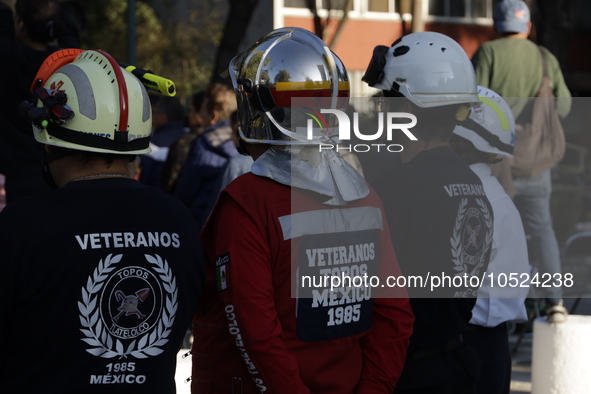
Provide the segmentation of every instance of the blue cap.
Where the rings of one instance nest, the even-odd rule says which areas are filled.
[[[508,32],[517,33],[526,33],[530,19],[530,12],[526,2],[519,0],[501,0],[496,6],[494,10],[493,18],[495,22],[496,30],[502,33]]]

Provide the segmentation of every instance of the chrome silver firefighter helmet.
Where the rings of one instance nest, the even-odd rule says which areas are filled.
[[[304,144],[320,144],[334,132],[332,127],[319,112],[319,108],[343,109],[348,105],[349,87],[347,72],[343,64],[322,40],[309,31],[299,28],[290,27],[275,30],[265,35],[249,48],[234,58],[229,65],[229,75],[237,96],[238,106],[238,122],[241,138],[250,143],[261,143],[277,145]],[[308,119],[312,119],[314,125],[312,135],[308,134]],[[291,100],[304,97],[305,101]]]

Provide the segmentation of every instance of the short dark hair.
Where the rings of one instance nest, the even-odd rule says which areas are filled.
[[[469,104],[456,104],[425,108],[419,107],[406,98],[402,97],[391,102],[394,108],[390,108],[390,111],[403,112],[404,103],[409,103],[411,107],[410,112],[417,117],[417,125],[412,129],[412,133],[420,140],[432,141],[430,140],[448,141],[455,127],[458,123],[456,115],[462,106],[466,106]]]
[[[184,109],[178,97],[160,96],[153,101],[152,107],[153,111],[156,107],[160,111],[165,113],[170,121],[179,121],[183,120],[184,113]]]
[[[56,150],[61,149],[63,156],[72,156],[78,158],[82,163],[86,164],[93,161],[103,161],[108,167],[117,159],[124,159],[129,162],[131,162],[136,159],[136,155],[130,154],[118,154],[98,152],[78,150],[60,147],[56,147]]]
[[[63,30],[63,23],[58,14],[59,4],[54,0],[17,0],[15,4],[16,15],[23,21],[29,37],[35,42],[48,43],[60,36]]]
[[[500,161],[500,157],[493,153],[484,152],[477,149],[472,142],[467,139],[456,134],[452,134],[449,140],[449,144],[453,151],[465,160],[467,164],[483,163],[492,164]]]
[[[202,90],[194,94],[191,98],[191,103],[196,111],[199,111],[202,105],[205,98],[205,91]]]

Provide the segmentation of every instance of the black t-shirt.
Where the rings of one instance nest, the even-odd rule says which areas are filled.
[[[414,314],[416,319],[409,352],[433,347],[456,337],[465,331],[474,305],[477,287],[464,285],[463,276],[481,276],[486,270],[489,261],[493,230],[493,213],[481,182],[464,161],[448,148],[439,148],[421,152],[408,163],[402,164],[385,173],[376,188],[384,204],[393,244],[403,274],[407,279],[411,276],[421,277],[425,287],[410,285],[408,289]],[[439,287],[431,288],[431,284],[438,284],[437,278],[442,279]]]
[[[189,211],[173,197],[129,179],[111,178],[71,182],[60,189],[16,201],[0,213],[0,288],[0,393],[171,393],[175,391],[174,378],[177,352],[188,328],[204,283],[202,253],[197,242],[198,230]]]

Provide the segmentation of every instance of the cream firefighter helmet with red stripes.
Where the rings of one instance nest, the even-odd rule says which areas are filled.
[[[33,126],[35,138],[39,143],[76,150],[129,155],[148,153],[152,126],[151,107],[146,89],[136,77],[121,67],[108,53],[98,50],[89,50],[79,53],[72,62],[64,65],[47,78],[42,88],[35,89],[33,93],[37,100],[37,107],[50,107],[53,113],[61,109],[71,110],[72,116],[62,121],[51,120],[45,123],[46,127]]]

